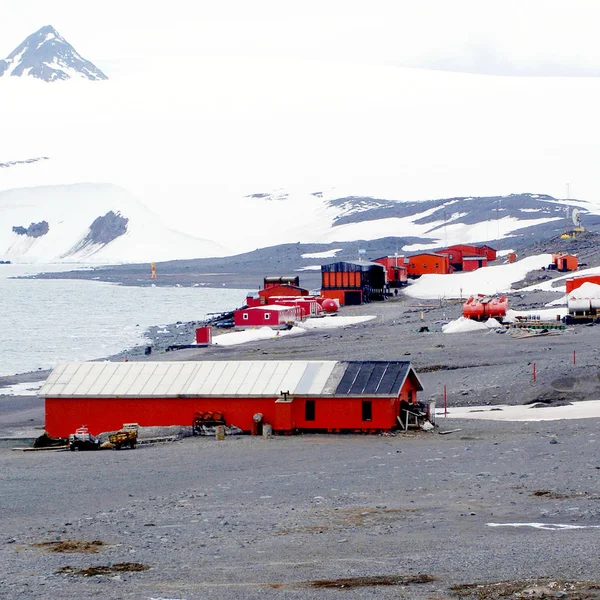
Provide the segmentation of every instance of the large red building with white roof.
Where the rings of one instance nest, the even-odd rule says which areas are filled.
[[[215,411],[223,414],[227,425],[234,425],[246,431],[251,431],[254,414],[261,413],[265,423],[271,424],[275,432],[286,433],[297,431],[386,431],[398,426],[402,402],[416,404],[418,392],[423,389],[418,377],[408,361],[182,361],[178,362],[91,362],[62,364],[54,369],[41,389],[40,395],[45,399],[47,432],[54,437],[65,437],[85,424],[93,434],[120,429],[124,423],[136,422],[141,426],[191,425],[196,413]]]

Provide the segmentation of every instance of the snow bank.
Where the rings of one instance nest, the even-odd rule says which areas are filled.
[[[304,333],[308,330],[345,327],[375,319],[375,316],[349,316],[345,317],[335,316],[328,316],[320,318],[312,318],[300,323],[288,330],[275,330],[269,327],[263,327],[256,329],[249,329],[241,331],[236,331],[219,335],[213,338],[213,344],[220,346],[231,346],[259,340],[275,339],[289,335],[295,335]]]
[[[257,329],[249,329],[241,331],[237,331],[219,335],[213,338],[213,345],[224,346],[231,346],[245,343],[253,341],[284,337],[288,335],[295,335],[305,333],[305,330],[298,327],[293,327],[289,330],[276,330],[269,327],[262,327]]]
[[[552,257],[549,253],[526,258],[514,263],[486,267],[470,272],[462,272],[445,275],[434,274],[424,275],[406,288],[404,292],[407,296],[424,299],[451,298],[465,298],[471,295],[481,294],[490,295],[511,291],[512,284],[523,279],[531,271],[538,270],[548,265]]]
[[[572,291],[569,295],[570,298],[581,299],[592,299],[590,298],[599,299],[600,297],[600,285],[589,282],[585,282],[579,287]]]
[[[510,421],[534,421],[589,418],[600,418],[600,400],[577,402],[573,404],[564,406],[548,406],[538,407],[534,405],[506,406],[508,405],[490,406],[455,407],[448,410],[448,419],[476,419]],[[437,411],[438,423],[444,422],[443,409]]]
[[[495,319],[491,318],[484,322],[475,321],[461,316],[459,319],[450,322],[442,326],[442,333],[460,333],[480,331],[487,331],[491,329],[502,327],[502,325]]]

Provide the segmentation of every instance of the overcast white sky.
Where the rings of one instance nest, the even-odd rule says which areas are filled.
[[[599,0],[381,0],[305,0],[293,3],[282,0],[190,0],[150,1],[105,0],[94,4],[78,0],[5,0],[0,28],[0,57],[7,56],[27,35],[50,23],[85,57],[96,63],[123,58],[211,55],[289,57],[376,63],[503,75],[572,76],[600,76],[600,46],[597,35],[600,12]]]

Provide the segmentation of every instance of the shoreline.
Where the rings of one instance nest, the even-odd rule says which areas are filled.
[[[535,339],[515,339],[506,331],[445,334],[441,332],[441,323],[456,319],[462,314],[462,303],[415,300],[402,294],[384,301],[342,308],[340,314],[346,316],[376,316],[372,321],[338,328],[308,330],[303,335],[261,340],[227,347],[211,346],[167,351],[167,347],[177,343],[192,344],[195,340],[195,327],[202,325],[200,321],[179,322],[164,326],[152,326],[144,333],[151,341],[93,361],[242,360],[312,360],[409,360],[424,384],[423,399],[441,400],[443,387],[447,387],[449,401],[456,405],[528,403],[539,397],[545,402],[564,401],[568,396],[579,399],[590,398],[596,391],[593,371],[597,363],[595,344],[596,331],[594,327],[574,326],[559,334]],[[538,307],[557,295],[545,292],[528,293],[526,302],[518,292],[511,296],[511,308],[520,309]],[[0,377],[0,390],[14,384],[44,381],[51,369],[46,369]],[[534,386],[531,381],[531,365],[536,362],[538,376]],[[577,347],[578,365],[568,365]],[[216,338],[227,331],[213,330]],[[145,354],[147,346],[151,346],[151,354]]]

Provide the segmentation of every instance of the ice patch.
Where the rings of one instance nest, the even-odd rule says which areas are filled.
[[[594,528],[600,528],[600,525],[580,525],[558,524],[548,524],[532,522],[533,523],[487,523],[488,526],[493,527],[530,527],[543,530],[559,531],[566,530],[570,530]]]

